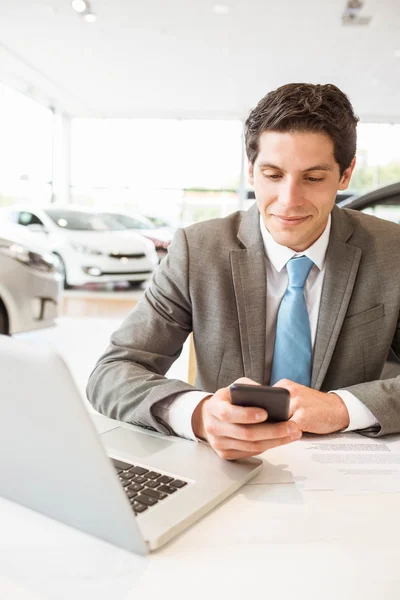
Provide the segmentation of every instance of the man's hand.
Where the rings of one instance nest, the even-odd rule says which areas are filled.
[[[273,387],[281,387],[287,389],[290,394],[290,409],[289,407],[290,420],[296,423],[303,432],[308,432],[318,434],[326,434],[338,431],[349,426],[349,414],[343,401],[336,393],[324,393],[307,387],[286,379],[277,382]]]
[[[230,460],[258,455],[268,449],[288,443],[301,438],[301,431],[295,422],[263,423],[267,417],[266,411],[260,408],[233,406],[231,400],[229,387],[219,389],[215,394],[203,400],[196,408],[192,417],[192,427],[196,436],[206,440],[218,455],[222,458]],[[259,384],[247,378],[240,378],[234,383]]]

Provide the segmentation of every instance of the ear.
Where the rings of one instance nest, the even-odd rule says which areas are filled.
[[[248,180],[250,184],[250,185],[254,186],[254,168],[251,162],[249,160],[248,162]]]
[[[351,178],[354,169],[356,164],[356,157],[354,157],[351,162],[349,167],[345,170],[341,178],[339,183],[338,190],[344,190],[348,188]]]

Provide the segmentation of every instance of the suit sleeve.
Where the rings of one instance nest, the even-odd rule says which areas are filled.
[[[371,437],[377,437],[388,434],[400,432],[400,375],[393,378],[362,383],[345,388],[361,401],[371,412],[375,417],[379,424],[358,432],[362,434]],[[400,314],[399,316],[391,348],[399,359],[400,357]]]
[[[87,397],[97,411],[109,417],[158,431],[165,434],[173,433],[171,429],[152,409],[158,402],[163,401],[164,408],[173,401],[177,393],[196,390],[193,386],[178,380],[165,378],[165,374],[181,353],[183,344],[192,329],[192,310],[189,289],[189,255],[186,235],[183,230],[178,230],[171,245],[167,256],[160,264],[149,287],[135,308],[111,337],[110,344],[95,366],[87,384]]]

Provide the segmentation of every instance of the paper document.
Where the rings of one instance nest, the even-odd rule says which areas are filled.
[[[335,490],[348,493],[361,492],[400,492],[400,436],[392,436],[385,438],[368,438],[356,433],[344,433],[320,437],[310,436],[302,440],[301,453],[305,459],[319,466],[335,470]],[[316,483],[309,480],[306,487]]]
[[[389,492],[400,492],[400,435],[370,439],[355,432],[320,436],[305,433],[302,439],[291,444],[270,450],[264,453],[262,457],[265,461],[264,469],[252,483],[295,483],[303,490],[318,490],[329,489],[344,493]]]

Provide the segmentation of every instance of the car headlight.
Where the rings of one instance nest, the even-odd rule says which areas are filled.
[[[0,247],[0,252],[17,260],[27,266],[43,272],[56,272],[58,269],[58,259],[50,253],[40,253],[33,251],[26,247],[18,243],[13,243],[11,242]]]
[[[70,242],[71,247],[77,252],[83,254],[95,255],[100,256],[98,255],[103,255],[103,252],[100,251],[86,246],[86,245],[74,242]]]

